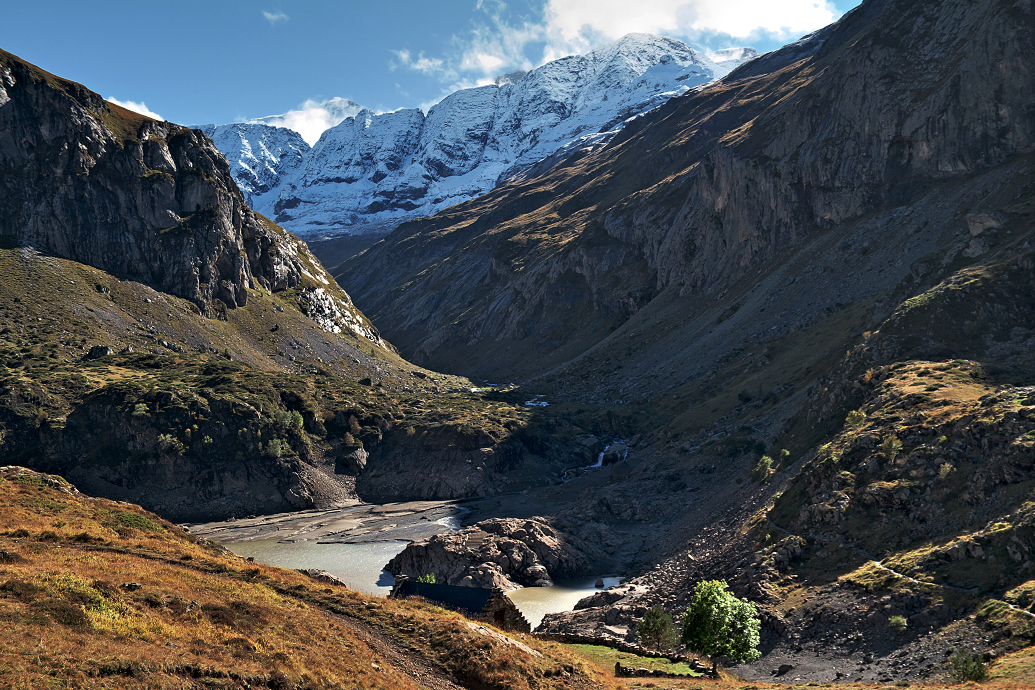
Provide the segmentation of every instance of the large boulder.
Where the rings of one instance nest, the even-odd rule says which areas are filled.
[[[577,539],[552,527],[545,518],[534,517],[530,519],[507,518],[486,520],[458,532],[440,535],[412,543],[385,566],[395,575],[419,576],[433,573],[439,582],[453,585],[510,589],[522,586],[550,586],[554,581],[590,573],[590,564]]]

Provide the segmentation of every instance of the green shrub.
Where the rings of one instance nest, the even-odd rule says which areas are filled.
[[[668,649],[675,645],[677,637],[672,617],[662,607],[656,606],[646,612],[642,620],[636,625],[635,632],[637,641],[644,647],[657,650]]]
[[[901,442],[895,434],[886,438],[882,443],[880,447],[881,454],[889,461],[894,461],[897,456],[901,451],[903,447]]]
[[[864,425],[868,416],[866,414],[862,409],[856,410],[849,413],[846,420],[847,424],[853,428],[857,429]]]
[[[774,472],[773,467],[773,459],[767,455],[763,455],[752,470],[752,477],[757,481],[761,483],[766,481],[771,477]]]
[[[279,458],[288,455],[294,454],[290,444],[287,443],[278,438],[274,438],[268,442],[267,446],[264,452],[267,456],[274,458]]]
[[[904,616],[898,615],[894,615],[889,618],[889,623],[892,629],[899,633],[903,633],[907,630],[908,622]]]
[[[168,453],[174,453],[181,456],[185,454],[188,448],[177,438],[171,434],[159,434],[158,439],[159,445],[162,450]]]
[[[429,584],[436,584],[437,579],[435,573],[429,573],[420,576],[417,578],[417,582]]]
[[[130,511],[118,511],[110,514],[115,521],[124,526],[151,531],[164,531],[163,527],[146,517]]]
[[[956,682],[980,681],[988,679],[988,669],[986,664],[976,655],[964,650],[958,650],[950,660],[950,667],[949,674]]]

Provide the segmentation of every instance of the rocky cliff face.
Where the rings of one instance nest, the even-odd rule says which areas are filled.
[[[430,219],[407,223],[361,257],[342,265],[342,281],[409,356],[423,363],[495,377],[541,372],[589,349],[662,293],[707,300],[717,298],[753,269],[768,264],[788,249],[838,233],[847,238],[869,214],[885,214],[881,224],[892,229],[908,205],[943,208],[933,191],[986,172],[1032,150],[1035,122],[1027,87],[1033,68],[1028,5],[1004,2],[974,4],[946,1],[921,5],[870,1],[832,27],[764,59],[771,69],[758,74],[752,61],[712,87],[675,99],[624,132],[606,148],[533,179],[507,186]],[[929,250],[945,239],[949,225],[930,223],[908,237],[891,232],[886,239],[900,248],[926,242]],[[788,309],[780,323],[793,311],[799,323],[809,323],[832,302]],[[953,213],[979,212],[977,199],[957,200]],[[825,300],[806,284],[797,285],[800,300]],[[882,291],[887,285],[871,280],[857,297]],[[910,262],[921,257],[909,248]],[[834,263],[833,255],[815,261]]]
[[[526,454],[488,463],[526,423],[520,410],[474,398],[469,381],[420,371],[398,357],[299,239],[247,207],[222,155],[201,131],[147,119],[108,103],[82,86],[53,76],[8,54],[0,53],[0,350],[0,456],[71,477],[97,494],[140,502],[178,520],[340,505],[357,499],[357,478],[366,474],[370,493],[412,496],[429,489],[415,447],[446,463],[460,463],[431,493],[443,497],[482,495],[516,485],[512,472],[525,464],[521,486],[544,480],[543,466]],[[449,428],[472,442],[459,451],[451,447]],[[407,423],[393,435],[396,414]],[[493,413],[492,425],[474,408]]]
[[[246,305],[249,291],[261,288],[274,292],[303,286],[315,262],[304,248],[275,225],[249,209],[232,178],[225,158],[202,132],[140,116],[108,102],[78,84],[54,77],[6,53],[0,53],[0,218],[5,243],[31,246],[45,253],[78,261],[191,301],[208,314],[216,300],[230,308]],[[334,290],[338,309],[359,325],[365,321],[341,290]]]
[[[414,109],[378,114],[364,109],[324,133],[296,173],[283,164],[279,153],[266,157],[269,173],[259,185],[253,179],[264,141],[279,139],[283,134],[260,125],[225,125],[219,129],[236,129],[234,136],[217,137],[217,144],[234,163],[234,174],[256,208],[306,239],[391,229],[404,219],[432,213],[485,192],[525,168],[564,149],[566,154],[609,140],[630,120],[672,97],[727,73],[755,55],[751,49],[735,49],[716,56],[720,64],[673,39],[644,35],[631,35],[587,55],[562,58],[530,72],[508,74],[493,85],[461,90],[444,99],[426,114]]]

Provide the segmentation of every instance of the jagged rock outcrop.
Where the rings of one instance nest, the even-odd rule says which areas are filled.
[[[506,518],[482,521],[458,532],[440,535],[412,543],[384,567],[391,572],[415,577],[433,573],[439,583],[475,587],[499,587],[506,590],[521,586],[550,586],[553,579],[569,578],[590,573],[589,562],[575,538],[554,528],[543,518],[520,519]]]
[[[80,85],[49,74],[5,52],[0,52],[0,231],[6,244],[30,246],[45,253],[71,259],[189,300],[208,314],[217,300],[230,309],[246,304],[249,290],[261,288],[274,292],[318,282],[333,284],[302,244],[247,207],[222,154],[203,133],[170,123],[155,121],[112,104]],[[377,337],[343,292],[335,289],[339,308],[372,337]]]
[[[700,299],[715,299],[753,268],[774,260],[783,250],[818,241],[833,230],[848,234],[870,214],[885,214],[872,230],[906,221],[916,232],[887,234],[890,242],[864,249],[890,249],[918,260],[909,244],[944,241],[956,213],[986,212],[975,198],[935,194],[952,182],[976,177],[1035,149],[1035,126],[1029,88],[1034,63],[1029,5],[1003,1],[975,4],[947,0],[919,5],[869,1],[826,30],[738,69],[717,84],[673,100],[626,129],[605,148],[522,184],[508,185],[430,218],[406,223],[369,251],[341,266],[342,283],[406,355],[422,363],[492,377],[543,372],[589,349],[663,292]],[[905,217],[926,198],[937,222]],[[804,324],[815,320],[833,301],[794,315]],[[805,300],[817,292],[809,282],[792,288]],[[859,291],[875,294],[887,288],[872,281]],[[755,66],[763,60],[772,69],[758,73]],[[957,207],[938,216],[946,202]]]
[[[345,233],[354,234],[386,232],[405,219],[429,214],[490,190],[504,180],[550,156],[564,156],[611,139],[630,120],[681,93],[719,77],[755,55],[752,49],[733,49],[716,54],[716,62],[675,39],[633,33],[588,55],[564,57],[531,71],[508,73],[490,85],[456,91],[425,113],[413,108],[378,114],[366,109],[353,113],[321,136],[295,173],[294,144],[288,144],[288,166],[281,156],[283,132],[257,124],[217,126],[216,143],[233,162],[233,173],[255,207],[308,240]],[[269,173],[256,182],[259,166]]]

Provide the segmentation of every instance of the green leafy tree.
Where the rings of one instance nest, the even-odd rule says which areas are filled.
[[[657,650],[670,648],[675,644],[677,637],[672,617],[663,608],[656,606],[645,612],[643,619],[635,626],[636,638],[642,646]]]
[[[420,576],[417,578],[417,582],[429,584],[435,584],[437,579],[435,573],[429,573]]]
[[[730,592],[726,581],[710,580],[699,582],[696,587],[693,598],[682,619],[683,628],[681,639],[691,650],[708,655],[712,660],[712,672],[716,671],[718,657],[724,657],[737,662],[753,661],[761,656],[757,648],[760,642],[760,623],[755,605],[749,601],[740,599]]]

